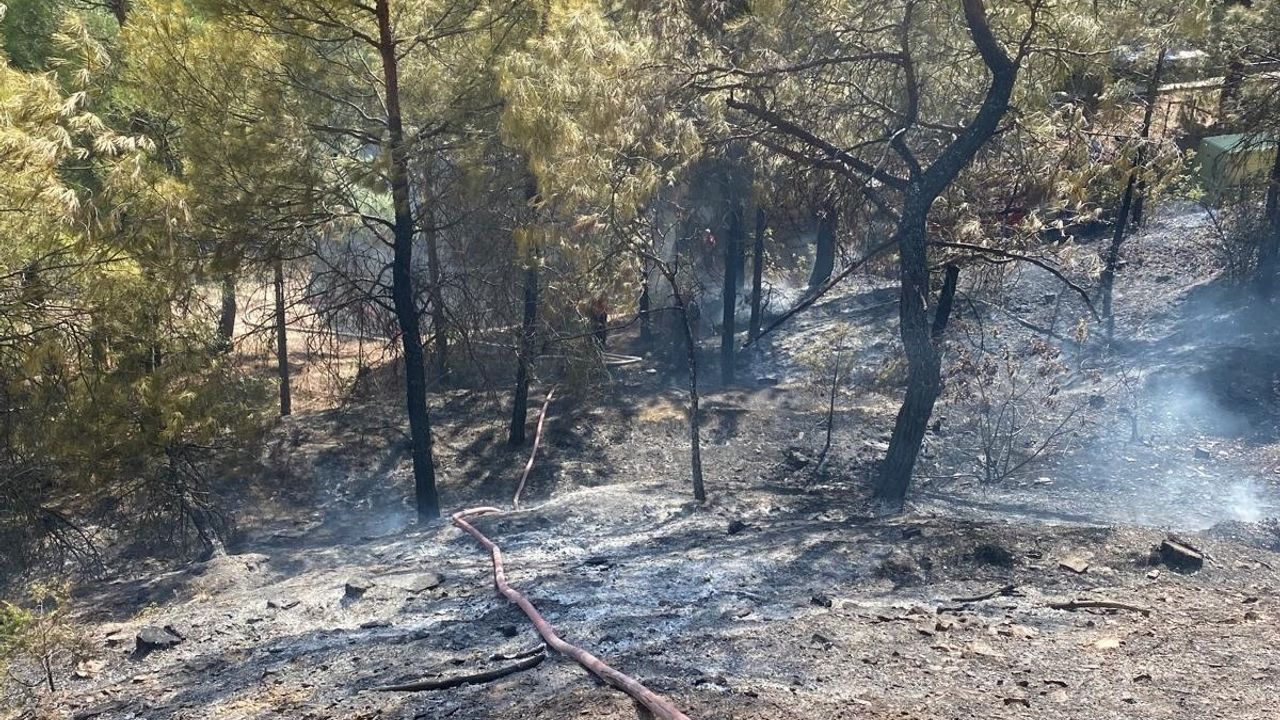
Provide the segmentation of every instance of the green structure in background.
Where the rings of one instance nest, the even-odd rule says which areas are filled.
[[[1215,202],[1229,197],[1244,187],[1257,185],[1265,182],[1274,161],[1277,143],[1274,138],[1259,135],[1241,134],[1229,134],[1205,137],[1201,142],[1198,154],[1199,172],[1201,183],[1209,199]]]

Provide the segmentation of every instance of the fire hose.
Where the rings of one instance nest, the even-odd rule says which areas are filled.
[[[564,640],[524,595],[509,585],[506,579],[500,547],[467,521],[477,517],[504,512],[497,507],[474,507],[456,512],[451,517],[452,523],[470,535],[490,553],[495,585],[499,593],[521,609],[533,624],[547,646],[559,653],[567,656],[608,684],[627,694],[650,711],[658,720],[691,720],[668,699],[657,694],[638,681],[610,666],[588,651]],[[554,392],[554,388],[548,394],[539,417],[533,449],[512,502],[514,507],[519,508],[519,499],[539,448],[547,409]]]

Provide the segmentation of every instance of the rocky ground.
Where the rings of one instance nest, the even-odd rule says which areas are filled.
[[[508,576],[565,636],[671,698],[693,718],[959,718],[963,717],[1176,718],[1274,719],[1280,683],[1280,532],[1275,509],[1274,343],[1265,315],[1230,301],[1230,291],[1165,267],[1187,261],[1167,251],[1173,235],[1190,258],[1204,221],[1186,212],[1152,224],[1131,245],[1117,305],[1130,341],[1108,358],[1092,355],[1064,340],[1081,311],[1046,274],[1028,270],[1002,297],[999,310],[972,305],[957,318],[963,338],[983,319],[1015,350],[1050,330],[1064,366],[1048,417],[1078,406],[1069,437],[1038,463],[993,486],[972,472],[975,427],[949,420],[930,433],[917,500],[906,514],[885,518],[865,512],[866,475],[884,446],[894,410],[893,292],[886,281],[863,277],[762,344],[740,384],[707,392],[705,442],[709,505],[689,502],[682,386],[648,361],[619,369],[605,394],[556,403],[523,509],[476,522],[506,553]],[[559,655],[496,681],[434,691],[385,692],[379,686],[476,672],[516,663],[540,643],[523,615],[494,592],[488,557],[470,537],[445,523],[418,528],[407,521],[409,477],[396,404],[387,400],[299,416],[276,429],[261,462],[274,481],[240,497],[239,534],[227,557],[166,572],[138,569],[79,589],[72,610],[92,655],[42,712],[56,718],[400,718],[520,719],[644,717],[630,701]],[[501,444],[502,405],[457,395],[438,402],[442,494],[449,509],[508,502],[526,455]],[[833,452],[819,470],[827,398],[817,369],[835,346],[859,368],[837,396]],[[1199,568],[1155,551],[1170,535],[1204,554]],[[1089,269],[1086,245],[1067,269],[1085,283]],[[955,418],[965,407],[957,397],[939,408]]]

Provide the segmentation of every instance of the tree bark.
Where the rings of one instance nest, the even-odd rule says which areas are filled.
[[[1129,172],[1111,243],[1108,250],[1100,280],[1099,293],[1107,340],[1113,339],[1115,323],[1113,308],[1113,296],[1115,275],[1130,216],[1133,209],[1138,176],[1145,159],[1145,143],[1150,134],[1159,83],[1168,50],[1161,49],[1153,73],[1148,82],[1143,123],[1140,135],[1142,145],[1137,150],[1132,168]]]
[[[748,336],[750,340],[754,340],[760,335],[762,320],[761,314],[763,269],[765,246],[766,222],[766,215],[763,208],[757,207],[756,212],[756,222],[754,238],[753,259],[753,272],[751,292],[751,307]]]
[[[532,252],[524,273],[523,308],[523,316],[519,350],[517,354],[517,363],[511,422],[509,433],[509,444],[516,446],[521,445],[525,442],[528,404],[529,363],[534,349],[538,302],[538,289],[539,280],[536,256]]]
[[[732,384],[735,378],[736,304],[739,280],[738,271],[742,264],[744,225],[744,210],[742,202],[739,197],[733,201],[726,241],[724,246],[725,258],[725,266],[722,297],[723,303],[721,345],[721,383],[727,385]]]
[[[378,47],[385,84],[385,105],[387,117],[389,159],[388,174],[394,209],[392,279],[392,301],[401,337],[405,365],[406,405],[410,431],[417,511],[420,521],[438,518],[440,513],[434,471],[430,420],[426,398],[425,360],[413,283],[413,253],[414,227],[410,197],[409,178],[398,84],[398,45],[391,26],[390,0],[374,0],[378,29]]]
[[[237,279],[234,271],[229,271],[223,276],[221,284],[221,303],[217,334],[217,344],[220,352],[227,352],[232,348],[234,331],[237,315]]]
[[[822,215],[819,219],[814,262],[808,283],[810,290],[820,287],[829,279],[834,270],[837,223],[834,207],[831,203],[826,203]]]
[[[276,354],[279,383],[279,393],[280,415],[286,417],[291,415],[291,385],[287,337],[287,325],[285,295],[285,287],[282,258],[276,257],[273,263],[274,278],[273,280],[275,307]]]

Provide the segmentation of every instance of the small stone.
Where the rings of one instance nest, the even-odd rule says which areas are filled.
[[[1194,451],[1194,458],[1202,460],[1206,460],[1211,459],[1212,455],[1211,451],[1205,448],[1201,447],[1197,447]]]
[[[504,637],[509,638],[515,638],[519,633],[518,628],[512,624],[506,624],[508,625],[503,625],[498,628],[498,632]]]
[[[135,640],[137,653],[146,653],[156,650],[168,649],[182,642],[184,638],[170,626],[161,627],[151,626],[145,627],[137,633]]]
[[[1120,639],[1115,637],[1104,637],[1094,642],[1093,645],[1096,649],[1103,650],[1111,650],[1120,648],[1121,643]]]
[[[1087,559],[1079,556],[1072,556],[1059,561],[1059,566],[1063,568],[1079,574],[1083,574],[1089,569],[1090,565]]]
[[[809,602],[813,605],[828,608],[832,608],[834,605],[834,600],[830,595],[820,592],[812,595]]]
[[[440,586],[444,580],[442,576],[436,573],[424,573],[411,576],[404,581],[399,586],[413,594],[417,594]]]
[[[367,591],[373,587],[373,582],[365,578],[352,578],[345,583],[344,590],[345,597],[352,599],[358,598],[364,595]]]
[[[728,524],[727,533],[730,535],[735,535],[747,529],[748,525],[744,522],[738,519],[734,519]]]
[[[359,627],[362,629],[372,629],[389,627],[391,624],[388,620],[382,619],[378,619],[362,622]]]
[[[291,609],[299,605],[300,601],[296,598],[290,597],[280,597],[267,600],[267,605],[268,609],[283,610]]]

